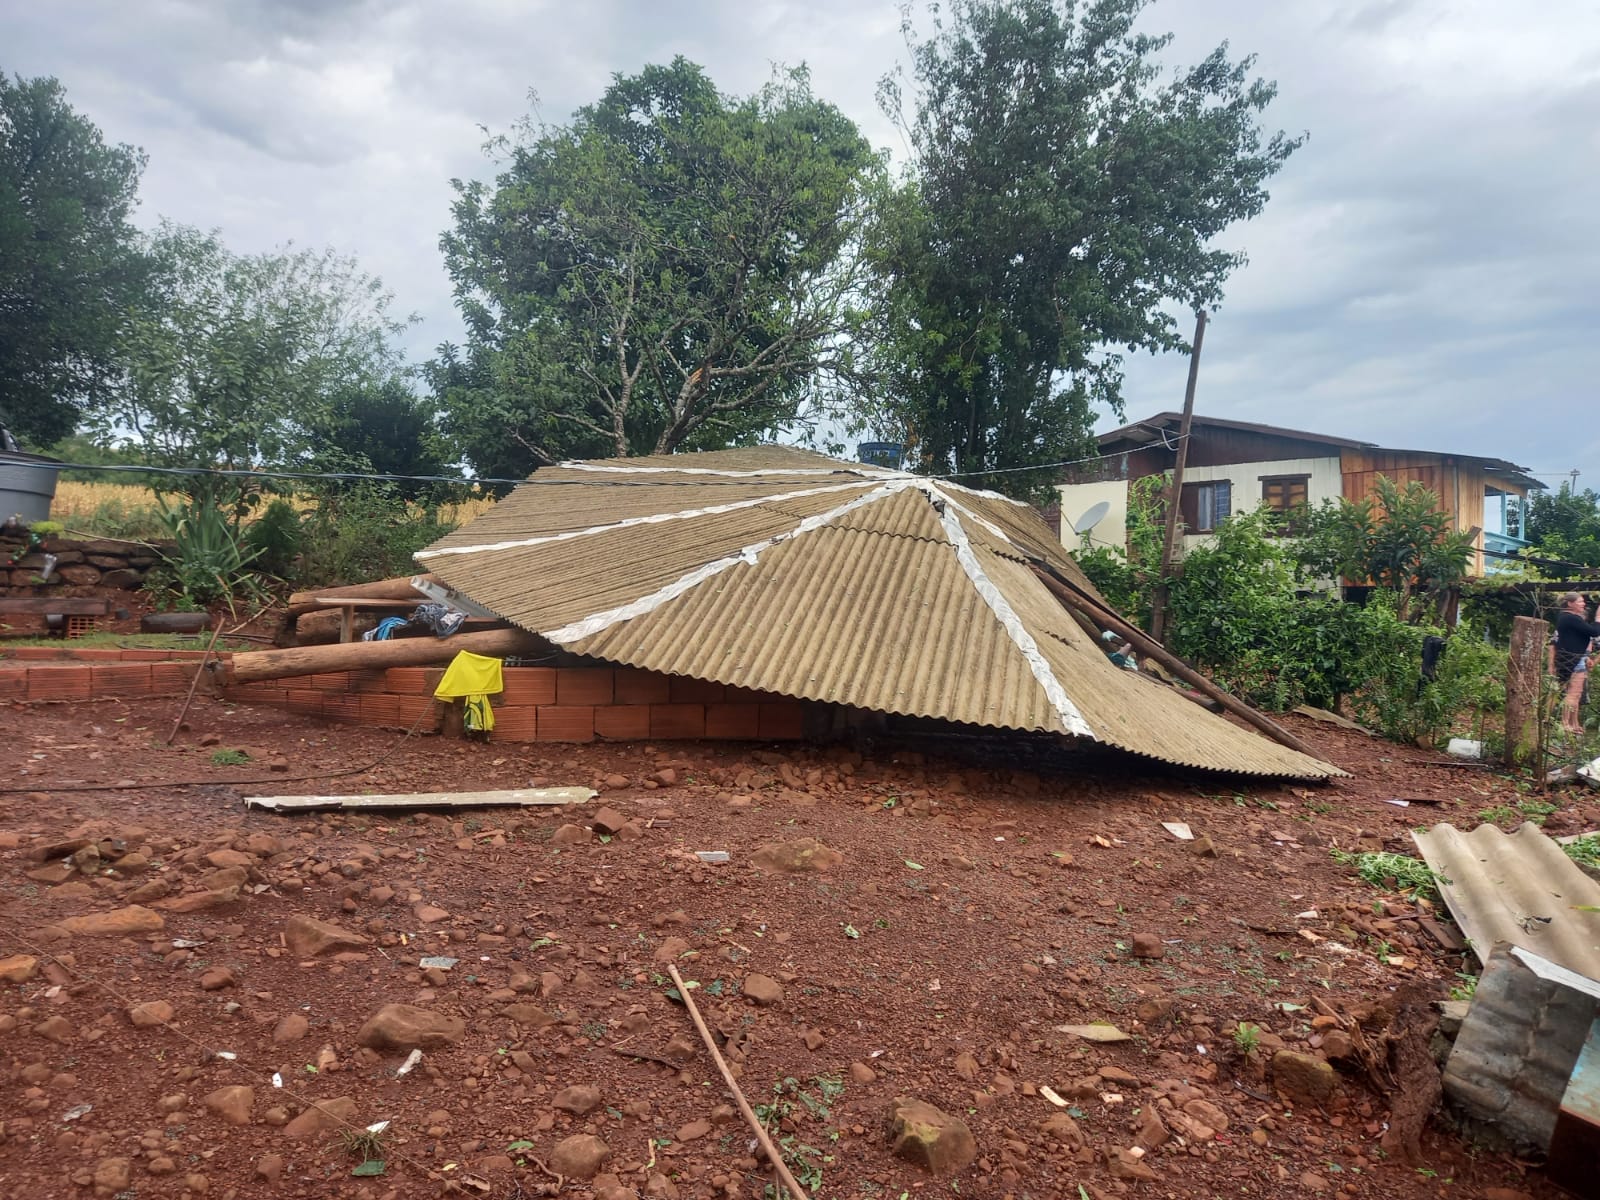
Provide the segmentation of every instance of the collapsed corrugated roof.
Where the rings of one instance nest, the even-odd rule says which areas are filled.
[[[1509,836],[1487,822],[1468,834],[1444,823],[1412,834],[1429,867],[1441,877],[1438,889],[1481,962],[1500,941],[1524,947],[1572,971],[1600,981],[1600,884],[1586,875],[1539,827],[1527,821]]]
[[[1085,736],[1169,763],[1218,771],[1300,778],[1328,778],[1339,770],[1232,725],[1150,678],[1117,667],[1034,575],[1035,562],[1095,594],[1052,532],[1029,506],[991,493],[791,448],[772,447],[564,464],[541,470],[497,506],[416,556],[433,572],[470,599],[576,653],[648,669],[800,698],[989,727]]]

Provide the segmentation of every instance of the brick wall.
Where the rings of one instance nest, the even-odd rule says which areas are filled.
[[[796,740],[803,737],[806,703],[760,692],[620,667],[510,667],[503,669],[504,692],[491,697],[496,719],[494,742],[699,739]],[[29,702],[184,695],[203,652],[101,648],[21,647],[0,652],[0,700]],[[445,668],[408,667],[331,673],[232,686],[225,695],[235,702],[271,706],[303,715],[376,727],[425,731],[447,729],[446,708],[431,696]]]
[[[792,740],[803,737],[804,702],[767,694],[624,668],[592,667],[573,668],[504,667],[504,692],[490,697],[495,717],[494,742],[697,739]],[[444,725],[446,706],[431,697],[445,669],[405,667],[378,671],[351,671],[236,686],[227,690],[228,697],[245,703],[262,704],[329,719],[391,728],[433,730]]]

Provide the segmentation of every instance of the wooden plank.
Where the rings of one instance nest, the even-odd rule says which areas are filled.
[[[58,598],[48,597],[12,597],[0,598],[0,614],[85,615],[108,615],[111,611],[111,601],[100,597],[63,597]]]
[[[280,811],[301,811],[331,809],[412,809],[553,806],[584,803],[598,795],[588,787],[571,786],[531,789],[360,795],[303,795],[246,797],[246,807]]]
[[[426,666],[448,663],[458,651],[465,650],[491,656],[530,654],[548,650],[549,644],[521,630],[505,629],[457,634],[447,638],[427,637],[249,652],[233,656],[221,666],[225,684],[235,684],[346,670],[375,669],[399,666]]]
[[[315,603],[328,606],[344,606],[375,610],[380,609],[413,609],[427,602],[426,596],[419,595],[415,600],[398,600],[368,599],[346,596],[319,596],[315,598]]]

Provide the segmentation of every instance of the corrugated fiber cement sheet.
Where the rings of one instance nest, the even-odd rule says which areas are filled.
[[[1590,979],[1600,979],[1600,884],[1585,875],[1539,827],[1528,821],[1510,835],[1487,823],[1466,834],[1445,823],[1412,835],[1430,868],[1442,878],[1439,891],[1482,963],[1498,941],[1520,946]]]

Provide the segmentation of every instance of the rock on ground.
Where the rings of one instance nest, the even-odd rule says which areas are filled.
[[[965,1122],[924,1101],[902,1097],[895,1100],[890,1115],[890,1132],[893,1153],[938,1175],[959,1171],[977,1158],[976,1140]]]
[[[598,1174],[601,1165],[611,1152],[606,1143],[595,1135],[581,1134],[565,1138],[554,1147],[549,1162],[550,1169],[563,1177],[588,1181]]]
[[[379,1009],[363,1026],[356,1037],[360,1045],[379,1050],[409,1051],[413,1049],[432,1050],[455,1044],[465,1035],[465,1023],[461,1018],[405,1004],[388,1004]]]

